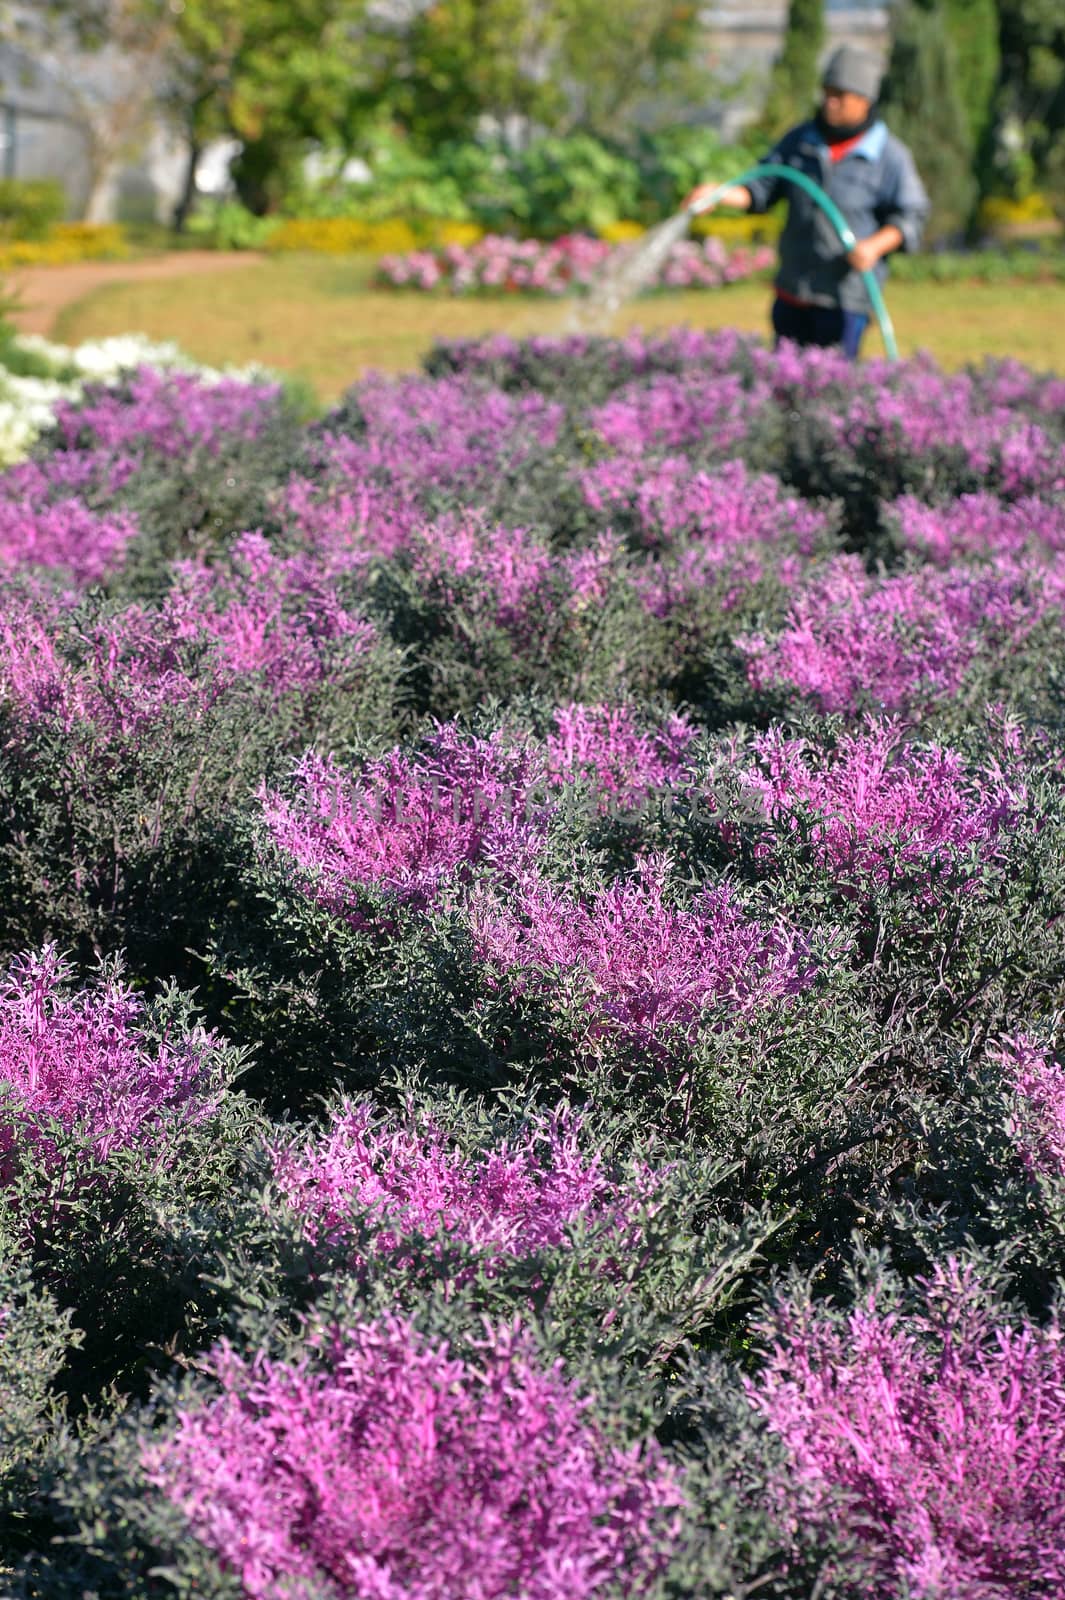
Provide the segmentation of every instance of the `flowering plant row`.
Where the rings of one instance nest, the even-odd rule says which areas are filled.
[[[23,460],[39,436],[50,426],[60,405],[78,400],[87,382],[112,381],[141,367],[195,373],[205,384],[224,375],[192,361],[173,342],[153,342],[141,335],[119,336],[85,342],[75,347],[62,346],[31,334],[12,339],[10,349],[17,355],[20,367],[38,368],[37,375],[25,375],[0,368],[0,467]],[[229,375],[246,380],[270,376],[262,369],[239,369]]]
[[[926,363],[864,367],[720,334],[505,342],[439,348],[424,375],[367,379],[308,427],[269,380],[141,365],[58,399],[30,457],[0,473],[0,1561],[18,1600],[151,1600],[176,1591],[231,1600],[692,1600],[763,1592],[785,1600],[1052,1600],[1064,1587],[1061,1291],[1065,1269],[1065,680],[1065,384],[1006,363],[948,376]]]
[[[590,288],[626,245],[617,245],[592,236],[573,234],[548,242],[491,235],[471,244],[453,243],[437,250],[425,249],[383,256],[377,265],[377,281],[383,286],[454,294],[485,293],[517,293],[559,296]],[[677,242],[663,262],[652,289],[717,288],[767,271],[775,257],[769,247],[727,249],[718,238]]]

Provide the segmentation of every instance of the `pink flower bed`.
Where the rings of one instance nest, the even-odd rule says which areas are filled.
[[[470,246],[450,245],[437,250],[419,250],[382,257],[378,265],[378,281],[382,286],[457,295],[479,293],[514,293],[558,296],[589,288],[609,265],[633,246],[617,246],[587,235],[573,234],[548,243],[490,235]],[[769,270],[776,257],[768,246],[730,251],[713,237],[700,241],[683,240],[675,245],[661,266],[653,288],[683,290],[720,287]]]

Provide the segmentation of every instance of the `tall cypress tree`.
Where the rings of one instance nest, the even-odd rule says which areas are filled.
[[[987,134],[992,119],[1000,62],[998,0],[945,0],[947,26],[954,49],[958,91],[973,149],[978,151]]]
[[[931,239],[955,236],[967,227],[975,202],[974,147],[959,88],[959,73],[944,0],[898,0],[894,12],[893,40],[881,104],[891,129],[910,145],[934,207],[928,233]]]
[[[774,63],[763,111],[756,130],[768,139],[774,139],[793,125],[810,115],[817,97],[819,64],[826,37],[824,0],[790,0],[786,29],[781,51]]]

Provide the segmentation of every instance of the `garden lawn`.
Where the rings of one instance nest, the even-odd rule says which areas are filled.
[[[136,329],[158,339],[176,339],[197,358],[212,363],[262,361],[309,382],[323,399],[331,400],[366,369],[412,370],[436,338],[464,338],[505,331],[516,336],[567,330],[573,326],[574,306],[530,298],[457,300],[369,289],[370,261],[355,257],[288,256],[218,273],[160,281],[109,285],[93,292],[60,314],[52,336],[73,343]],[[1017,357],[1038,367],[1065,370],[1065,283],[991,285],[973,284],[944,287],[898,284],[888,293],[903,355],[927,348],[948,369],[989,355]],[[730,326],[757,333],[766,327],[769,292],[764,283],[710,291],[656,295],[624,310],[610,332],[638,326],[649,331],[681,323],[707,328]]]

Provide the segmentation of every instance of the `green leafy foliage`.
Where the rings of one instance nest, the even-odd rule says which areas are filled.
[[[967,226],[975,202],[974,147],[971,126],[975,118],[963,100],[956,53],[944,0],[904,0],[897,10],[890,59],[881,101],[885,116],[893,131],[911,147],[932,202],[931,238],[956,238]]]
[[[0,182],[0,234],[7,239],[40,239],[46,236],[50,227],[64,216],[66,208],[66,197],[62,185],[56,180],[30,180],[7,178]]]
[[[807,118],[816,102],[818,91],[818,70],[825,41],[824,0],[790,0],[782,49],[774,62],[759,126],[768,141],[774,142],[791,127]]]

